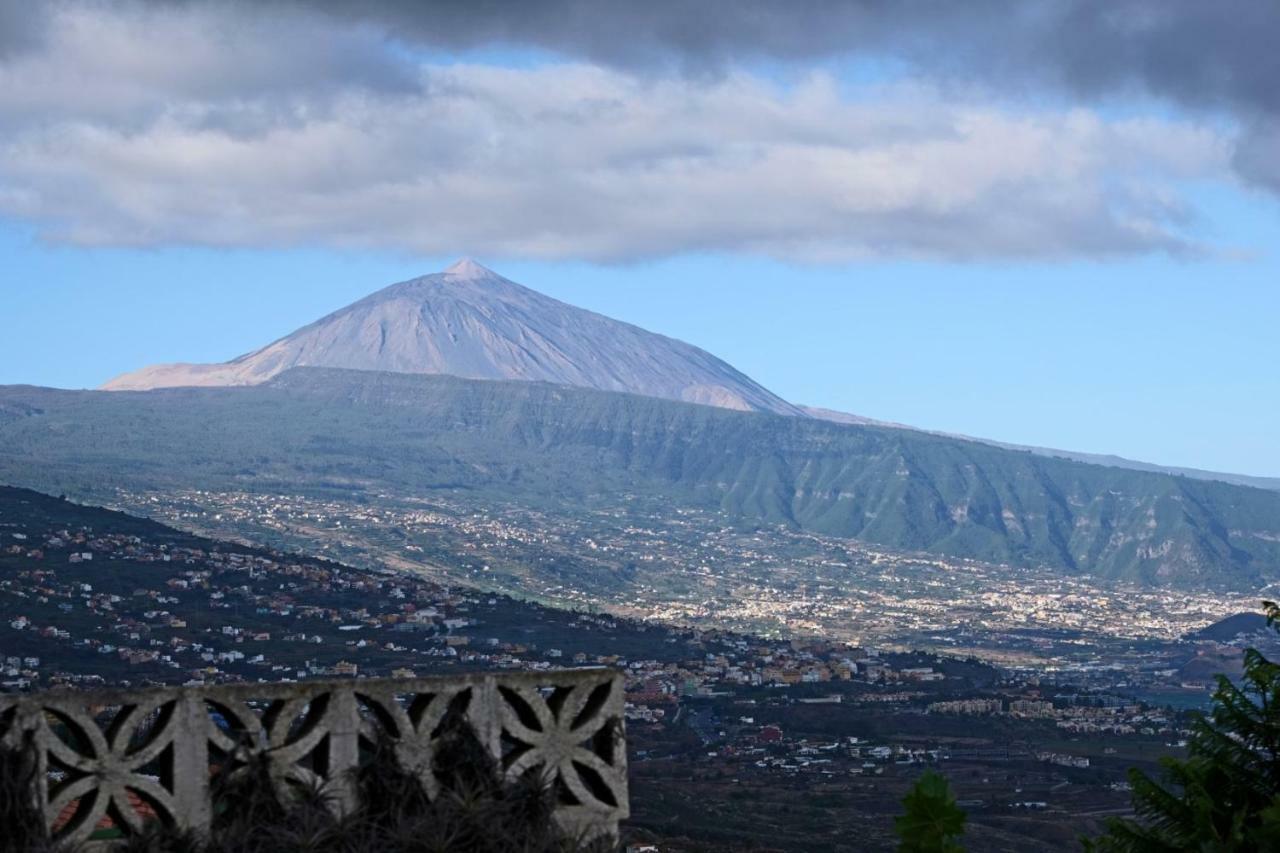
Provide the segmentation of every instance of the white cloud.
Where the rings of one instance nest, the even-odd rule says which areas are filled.
[[[1172,119],[1109,119],[1088,110],[1011,111],[979,97],[958,101],[920,85],[864,89],[851,96],[821,74],[784,87],[738,71],[713,78],[640,75],[575,63],[517,69],[480,65],[419,65],[359,28],[324,26],[320,19],[231,21],[206,8],[163,7],[122,17],[95,7],[67,7],[42,47],[0,65],[0,213],[33,221],[48,238],[88,244],[262,246],[309,244],[396,248],[436,254],[627,260],[691,251],[734,251],[813,260],[884,256],[1009,259],[1196,250],[1178,181],[1224,175],[1230,168],[1231,144],[1218,130]]]

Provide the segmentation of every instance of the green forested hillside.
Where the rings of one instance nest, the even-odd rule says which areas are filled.
[[[1086,464],[904,430],[734,412],[649,398],[530,383],[478,382],[446,377],[298,368],[264,386],[115,393],[11,387],[0,390],[0,480],[87,498],[116,488],[384,489],[415,491],[448,488],[571,511],[585,501],[618,501],[628,494],[665,495],[676,505],[717,507],[742,520],[761,519],[895,547],[1020,564],[1047,564],[1073,572],[1160,585],[1227,586],[1250,590],[1280,578],[1280,493],[1220,483]]]

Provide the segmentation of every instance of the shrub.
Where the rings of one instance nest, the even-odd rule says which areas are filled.
[[[0,853],[24,853],[51,849],[43,818],[33,798],[36,764],[32,759],[33,751],[28,743],[16,748],[8,747],[0,748]]]

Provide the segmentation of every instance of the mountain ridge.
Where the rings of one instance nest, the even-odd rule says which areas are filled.
[[[455,377],[296,367],[259,386],[112,393],[0,387],[0,402],[30,414],[0,424],[0,480],[68,495],[103,482],[147,491],[182,488],[389,490],[417,495],[444,488],[568,513],[592,500],[626,500],[632,494],[723,512],[730,518],[775,523],[906,551],[925,551],[1016,566],[1043,566],[1159,588],[1221,587],[1253,591],[1280,581],[1280,495],[1273,491],[1082,463],[907,430],[720,409],[636,395],[522,381],[475,381]]]
[[[1114,454],[1073,451],[1015,443],[957,433],[928,429],[900,423],[871,418],[846,412],[801,404],[799,408],[809,417],[841,424],[878,426],[913,431],[953,439],[978,442],[1008,450],[1028,452],[1037,455],[1111,467],[1188,477],[1194,479],[1218,481],[1232,484],[1275,491],[1280,491],[1280,477],[1272,477],[1213,471],[1204,469],[1145,462],[1124,457]]]

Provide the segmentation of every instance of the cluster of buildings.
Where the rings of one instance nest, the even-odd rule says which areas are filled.
[[[1251,597],[1105,585],[1087,576],[883,550],[862,543],[781,528],[737,529],[716,513],[651,505],[622,496],[619,506],[550,515],[533,509],[470,504],[462,496],[433,497],[431,502],[399,495],[362,496],[360,501],[282,494],[196,491],[159,496],[121,493],[121,502],[214,534],[241,536],[329,555],[357,565],[383,564],[432,572],[436,578],[573,608],[602,607],[616,613],[652,622],[729,629],[757,636],[824,636],[859,645],[977,655],[1012,666],[1090,673],[1131,652],[1134,640],[1171,642],[1214,620],[1258,605]]]
[[[748,638],[730,632],[648,624],[596,613],[560,611],[518,603],[466,587],[447,587],[407,574],[355,570],[332,562],[194,540],[189,545],[85,528],[13,534],[0,554],[11,558],[12,570],[0,574],[0,608],[13,634],[53,642],[42,671],[38,656],[10,658],[4,671],[8,687],[114,682],[276,680],[323,676],[408,675],[452,667],[545,669],[577,665],[613,665],[625,670],[635,713],[657,718],[682,697],[713,695],[735,687],[777,687],[858,680],[883,685],[930,682],[944,677],[927,666],[894,667],[872,650],[831,642]],[[628,657],[608,652],[618,634],[643,635],[649,654]],[[520,616],[538,625],[536,637],[521,623]]]
[[[1016,718],[1053,720],[1059,729],[1076,734],[1138,734],[1151,735],[1169,732],[1176,721],[1167,710],[1108,695],[1065,694],[1052,700],[1037,698],[1020,698],[978,697],[931,702],[926,709],[927,713],[984,716],[1005,715]]]
[[[501,607],[493,595],[442,586],[409,576],[353,570],[327,561],[306,559],[275,552],[186,546],[117,533],[98,533],[87,529],[7,534],[11,544],[0,547],[0,559],[9,558],[0,579],[0,608],[13,643],[26,636],[31,642],[52,641],[43,671],[38,657],[10,657],[2,671],[10,690],[36,684],[99,684],[105,672],[124,670],[123,683],[173,680],[226,681],[260,678],[275,680],[320,676],[403,675],[457,665],[550,668],[564,654],[555,648],[541,654],[536,644],[475,635],[476,611]],[[581,652],[564,661],[585,661]]]
[[[113,661],[122,663],[128,681],[283,679],[425,673],[453,667],[536,668],[597,664],[620,666],[626,673],[633,720],[655,721],[670,717],[683,698],[725,696],[734,690],[856,683],[877,686],[858,696],[859,703],[916,706],[935,714],[1006,715],[1051,720],[1069,733],[1142,732],[1167,722],[1136,705],[1105,707],[1010,694],[1005,700],[988,696],[936,697],[946,675],[935,666],[891,663],[880,651],[848,641],[749,636],[717,628],[675,626],[664,621],[536,608],[470,587],[443,585],[411,574],[355,570],[331,561],[195,541],[188,545],[111,532],[63,530],[1,533],[0,556],[21,557],[19,570],[0,576],[0,606],[9,630],[56,641],[68,655],[31,654],[9,659],[3,671],[6,686],[100,683]],[[516,526],[478,519],[468,529],[511,543],[544,545],[562,533],[521,534]],[[389,511],[364,509],[352,517],[330,508],[322,515],[312,507],[309,522],[403,522]],[[621,655],[610,651],[618,633],[646,633],[644,654]],[[522,607],[539,629],[536,636],[503,621]],[[449,514],[417,508],[415,518],[442,524]],[[589,540],[595,551],[607,553],[618,544],[603,536]],[[804,697],[807,703],[846,701],[843,693]],[[268,517],[280,525],[281,510],[277,506]],[[97,657],[97,665],[85,665],[85,652]]]

